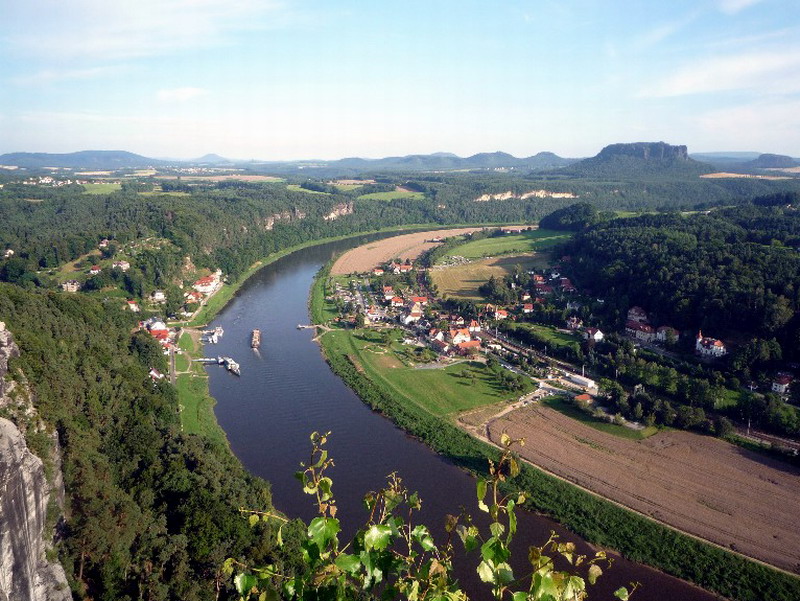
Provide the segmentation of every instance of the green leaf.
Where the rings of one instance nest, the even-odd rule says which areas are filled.
[[[435,544],[426,527],[422,525],[418,525],[413,529],[412,534],[413,537],[425,551],[431,551],[435,549]]]
[[[364,536],[364,543],[367,550],[375,549],[382,550],[388,546],[391,534],[391,528],[387,525],[372,525],[367,531]]]
[[[589,568],[587,578],[590,584],[594,585],[599,577],[601,576],[603,572],[601,568],[596,564],[592,564]]]
[[[506,433],[502,433],[500,441],[502,446],[506,447],[510,444],[511,440],[510,436]]]
[[[234,582],[237,592],[241,595],[249,594],[249,593],[253,587],[257,586],[259,580],[254,575],[247,573],[240,573],[234,578]]]
[[[496,569],[497,579],[498,583],[501,584],[506,585],[510,583],[514,580],[513,572],[511,567],[508,563],[503,563],[498,565]]]
[[[521,592],[517,592],[513,593],[512,597],[512,601],[527,601],[529,595],[525,592],[519,591]]]
[[[278,547],[283,547],[282,531],[283,525],[281,525],[278,529],[276,538],[276,542]]]
[[[487,491],[487,481],[483,478],[478,478],[476,486],[477,492],[478,505],[481,510],[488,513],[488,508],[484,501],[485,496]]]
[[[490,530],[491,534],[495,537],[499,537],[504,533],[505,529],[501,523],[497,522],[490,523]]]
[[[333,495],[331,489],[332,485],[332,481],[329,477],[324,477],[319,480],[318,485],[320,492],[320,496],[322,501],[326,501],[331,499]]]
[[[259,516],[255,514],[251,514],[248,519],[249,523],[251,527],[258,523],[260,520]]]
[[[481,555],[485,561],[490,561],[495,565],[497,565],[505,562],[508,560],[510,553],[503,541],[495,537],[490,537],[481,547]]]
[[[361,562],[359,558],[355,556],[342,553],[335,560],[335,564],[343,571],[352,574],[354,574],[358,572],[361,566]]]
[[[629,593],[627,589],[625,587],[621,587],[614,592],[614,596],[621,600],[622,601],[628,601],[629,597]]]
[[[334,539],[336,535],[340,530],[340,525],[338,520],[334,518],[317,517],[312,520],[308,527],[308,535],[321,551],[325,549],[330,541]]]
[[[477,572],[481,580],[482,581],[488,583],[494,583],[494,574],[492,568],[485,561],[481,561],[477,568]]]

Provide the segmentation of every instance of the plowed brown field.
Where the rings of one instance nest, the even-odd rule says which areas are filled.
[[[461,228],[420,232],[392,237],[362,245],[343,254],[333,265],[331,271],[331,275],[344,275],[352,273],[361,273],[370,271],[375,267],[396,258],[415,260],[425,251],[439,244],[427,241],[433,238],[443,238],[462,234],[483,229],[479,227]]]
[[[624,439],[593,429],[549,408],[531,405],[490,421],[488,427],[489,437],[496,443],[504,431],[513,437],[527,439],[520,454],[530,462],[596,493],[681,530],[781,568],[800,574],[800,469],[742,449],[720,440],[681,431],[662,432],[642,441]]]

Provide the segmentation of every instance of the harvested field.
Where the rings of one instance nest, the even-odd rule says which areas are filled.
[[[681,431],[661,432],[643,441],[631,441],[600,432],[548,408],[531,405],[490,421],[487,428],[490,438],[497,443],[504,431],[514,438],[525,437],[526,445],[520,449],[521,455],[532,463],[596,493],[683,531],[789,571],[800,573],[800,530],[797,526],[797,517],[800,513],[800,469],[742,449],[720,440]]]
[[[774,176],[743,173],[719,172],[713,172],[715,173],[704,174],[699,176],[700,178],[711,179],[733,179],[740,178],[770,180],[779,180],[792,179],[787,176]],[[786,171],[785,169],[780,171]]]
[[[543,255],[538,254],[514,255],[484,259],[465,264],[445,267],[438,267],[430,272],[433,281],[437,286],[440,294],[448,297],[478,300],[483,299],[478,290],[493,275],[497,278],[502,278],[507,274],[512,273],[515,265],[520,264],[524,269],[541,268],[550,264],[547,255]]]
[[[331,270],[331,275],[342,275],[367,272],[379,265],[398,257],[402,260],[409,259],[415,260],[425,251],[439,244],[428,241],[433,238],[440,238],[458,235],[482,229],[481,227],[464,228],[419,232],[401,235],[369,243],[351,250],[341,256],[334,264]]]

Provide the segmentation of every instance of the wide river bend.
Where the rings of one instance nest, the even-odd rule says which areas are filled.
[[[235,454],[249,471],[271,482],[274,504],[288,515],[309,520],[315,515],[311,497],[304,494],[293,474],[310,453],[309,435],[313,430],[333,432],[328,447],[337,465],[331,471],[342,527],[349,533],[366,518],[361,501],[364,493],[382,487],[388,474],[396,470],[410,490],[419,492],[424,504],[420,519],[431,527],[438,542],[444,539],[444,516],[464,506],[474,516],[478,515],[473,477],[393,425],[389,420],[370,410],[329,368],[312,338],[313,330],[298,330],[296,325],[309,323],[307,301],[314,274],[334,255],[374,237],[346,240],[303,249],[268,265],[250,278],[211,324],[223,326],[225,333],[217,346],[206,346],[206,355],[229,355],[241,364],[242,375],[238,378],[215,366],[208,367],[210,392],[217,401],[215,412]],[[716,596],[650,568],[619,558],[596,586],[590,588],[590,599],[613,599],[612,591],[635,580],[643,584],[633,598],[640,601],[670,600],[709,601]],[[553,529],[565,539],[576,541],[583,552],[592,552],[587,544],[547,518],[522,511],[513,551],[518,560],[526,558],[528,544],[542,544]],[[457,561],[457,575],[472,599],[491,599],[488,589],[477,580],[475,555]],[[250,333],[255,327],[263,332],[260,352],[250,350]]]

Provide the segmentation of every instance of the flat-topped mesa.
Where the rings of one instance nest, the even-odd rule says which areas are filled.
[[[615,156],[627,156],[647,160],[689,160],[687,146],[682,145],[673,146],[664,142],[638,142],[636,143],[619,143],[606,146],[597,156],[600,158],[607,158]]]

